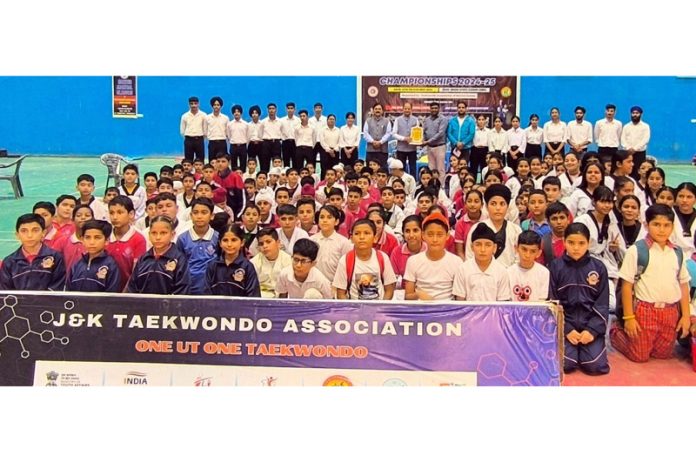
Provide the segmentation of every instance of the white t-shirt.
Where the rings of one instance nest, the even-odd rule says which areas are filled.
[[[516,262],[517,256],[515,249],[517,244],[518,238],[522,231],[519,225],[506,220],[505,224],[506,228],[505,235],[505,248],[496,260],[501,263],[504,267],[508,267],[512,265]],[[477,225],[474,225],[469,233],[468,232],[465,248],[465,255],[467,260],[474,259],[474,253],[471,238],[472,240],[473,231]],[[498,232],[489,218],[481,222],[484,223],[495,232]]]
[[[415,282],[417,290],[422,290],[431,296],[436,300],[451,300],[454,277],[458,268],[463,263],[460,257],[446,251],[444,257],[437,261],[429,259],[424,251],[410,257],[407,262],[403,279],[406,281]]]
[[[674,250],[666,245],[663,249],[658,244],[654,243],[649,248],[649,262],[640,279],[634,286],[634,292],[637,299],[643,301],[651,303],[675,303],[681,300],[681,291],[680,284],[687,283],[691,280],[686,267],[686,255],[680,269],[678,266],[678,259]],[[625,253],[619,274],[620,278],[633,284],[637,273],[638,259],[637,247],[633,244]]]
[[[454,296],[458,296],[463,298],[468,301],[483,302],[508,301],[511,300],[511,295],[509,279],[506,269],[501,263],[494,259],[485,271],[481,271],[475,259],[473,258],[467,260],[459,267],[455,276],[453,288],[452,292]]]
[[[352,282],[350,286],[350,290],[348,295],[350,299],[371,300],[382,300],[384,296],[384,286],[396,283],[396,277],[389,258],[385,253],[381,252],[384,260],[384,272],[380,278],[380,266],[376,254],[377,251],[373,251],[369,261],[363,261],[356,256]],[[346,254],[340,258],[332,284],[337,289],[345,290],[348,285],[347,281]]]
[[[508,275],[511,289],[512,300],[522,302],[532,302],[549,300],[549,287],[550,273],[548,269],[538,263],[534,263],[533,267],[529,269],[524,269],[518,263],[507,268]]]
[[[278,277],[276,290],[277,294],[287,294],[288,298],[304,298],[305,293],[311,288],[317,289],[322,294],[325,299],[333,299],[330,281],[315,267],[311,268],[305,281],[301,283],[295,279],[293,266],[282,269]]]
[[[284,269],[292,266],[292,259],[288,254],[281,250],[276,260],[272,261],[268,260],[263,254],[259,253],[252,258],[251,261],[256,270],[261,292],[262,298],[277,298],[276,287],[277,289],[277,282],[280,272]]]
[[[277,229],[281,249],[290,255],[293,255],[294,246],[296,242],[300,239],[306,238],[309,239],[309,234],[301,228],[297,227],[293,229],[293,232],[290,238],[286,236],[284,231],[280,228]]]
[[[310,237],[311,240],[318,244],[319,250],[316,260],[316,268],[330,280],[332,280],[336,272],[339,260],[341,257],[353,249],[353,244],[345,237],[335,232],[327,238],[320,232]]]

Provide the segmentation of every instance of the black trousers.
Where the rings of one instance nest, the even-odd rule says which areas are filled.
[[[335,153],[335,157],[333,157],[325,150],[320,145],[320,162],[321,168],[320,177],[322,181],[325,177],[326,170],[335,166],[339,161],[339,153],[337,152]]]
[[[381,166],[379,167],[387,168],[388,153],[379,151],[368,151],[366,154],[365,164],[369,164],[370,160],[374,160]]]
[[[359,150],[357,147],[352,153],[350,158],[346,156],[345,149],[341,149],[340,152],[340,160],[344,165],[345,166],[353,166],[355,162],[359,157]]]
[[[611,162],[613,155],[617,153],[618,151],[618,147],[598,147],[598,152],[600,159],[601,162],[603,163],[607,162]]]
[[[255,143],[250,141],[247,148],[248,159],[254,159],[258,162],[261,156],[262,146],[262,142]],[[244,165],[242,169],[246,170],[246,165]]]
[[[633,154],[633,162],[634,162],[632,171],[630,176],[637,180],[639,179],[638,169],[639,171],[640,166],[646,159],[646,151],[635,151]]]
[[[259,170],[269,172],[272,157],[276,156],[281,157],[281,142],[278,138],[273,140],[263,140],[262,145],[261,153],[259,157]]]
[[[549,143],[553,148],[554,150],[558,148],[561,144],[560,142],[549,142]],[[549,149],[547,147],[545,150],[545,154],[550,153]],[[565,154],[565,148],[560,151],[561,155]]]
[[[208,163],[215,159],[218,153],[222,153],[227,155],[227,145],[226,140],[208,140]]]
[[[284,167],[293,167],[298,168],[294,164],[296,152],[295,140],[288,139],[282,141],[282,155],[283,163]]]
[[[469,162],[471,154],[471,148],[463,148],[460,152],[459,158],[458,158],[460,161],[464,161],[467,166],[469,165]]]
[[[185,136],[184,141],[184,155],[185,159],[193,161],[195,159],[200,159],[201,161],[205,161],[205,155],[204,136]]]
[[[296,146],[296,153],[294,163],[294,168],[300,169],[308,164],[315,165],[315,156],[313,147],[305,146]]]
[[[247,155],[247,144],[230,144],[230,164],[232,169],[239,168],[246,171]]]
[[[510,152],[506,153],[506,165],[512,169],[516,172],[517,170],[517,165],[519,160],[522,156],[522,153],[520,152],[517,153],[517,157],[516,159],[512,157],[512,156]],[[518,149],[520,147],[516,146],[511,146],[510,148]]]
[[[486,162],[486,156],[488,152],[488,147],[477,147],[475,146],[471,148],[471,152],[469,166],[469,172],[475,179],[485,166]]]
[[[528,144],[526,145],[525,154],[525,158],[530,159],[534,157],[536,157],[540,159],[542,159],[542,152],[541,145],[537,144]]]
[[[313,148],[314,158],[314,162],[316,165],[316,159],[318,154],[320,155],[322,151],[321,145],[318,141],[314,146]]]
[[[397,149],[396,155],[397,159],[401,161],[404,165],[405,168],[408,161],[408,170],[405,169],[410,175],[417,179],[418,179],[418,175],[416,163],[417,163],[417,151],[398,151]]]

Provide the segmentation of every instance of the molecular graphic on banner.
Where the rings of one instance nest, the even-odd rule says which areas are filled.
[[[30,334],[38,336],[43,343],[57,342],[66,346],[69,342],[69,337],[56,337],[53,331],[45,329],[40,332],[33,330],[29,319],[25,317],[17,315],[15,309],[18,302],[17,297],[12,295],[8,295],[3,298],[3,303],[0,309],[0,321],[2,328],[0,331],[0,355],[3,353],[1,347],[3,342],[17,341],[21,347],[22,350],[20,354],[21,358],[26,359],[30,357],[30,352],[26,346],[25,342]],[[50,324],[54,319],[53,313],[49,311],[43,311],[40,315],[41,322],[45,324]],[[73,309],[74,303],[69,301],[64,303],[64,308],[67,310]]]
[[[508,376],[507,365],[507,361],[500,355],[496,353],[490,353],[480,356],[477,368],[477,372],[487,378],[499,380],[501,384],[514,385],[533,385],[530,381],[532,374],[538,369],[539,365],[536,361],[531,361],[528,365],[528,375],[520,381]],[[550,360],[555,356],[553,351],[549,350],[546,355]],[[557,379],[553,379],[548,385],[558,385]]]

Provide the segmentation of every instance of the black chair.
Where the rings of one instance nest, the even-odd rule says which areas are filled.
[[[19,171],[21,166],[22,161],[27,157],[25,156],[20,156],[13,161],[9,163],[0,163],[0,180],[6,180],[10,182],[12,186],[14,192],[15,198],[19,198],[24,196],[19,175]],[[14,166],[14,172],[11,174],[3,174],[2,170],[7,169],[10,171]],[[14,158],[10,157],[3,157],[3,161],[5,159],[10,160]]]

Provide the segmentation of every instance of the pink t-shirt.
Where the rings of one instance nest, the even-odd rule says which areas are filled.
[[[404,243],[393,250],[390,255],[390,260],[392,264],[395,274],[403,277],[408,259],[414,254],[410,252],[406,243]],[[427,249],[427,245],[423,242],[421,245],[420,253]]]
[[[454,239],[456,243],[466,243],[467,237],[472,227],[480,221],[481,217],[478,218],[480,219],[472,220],[465,212],[460,219],[456,222],[455,228]]]
[[[388,233],[383,231],[377,243],[372,247],[383,252],[388,255],[391,255],[391,252],[399,246],[398,241],[394,236]]]

